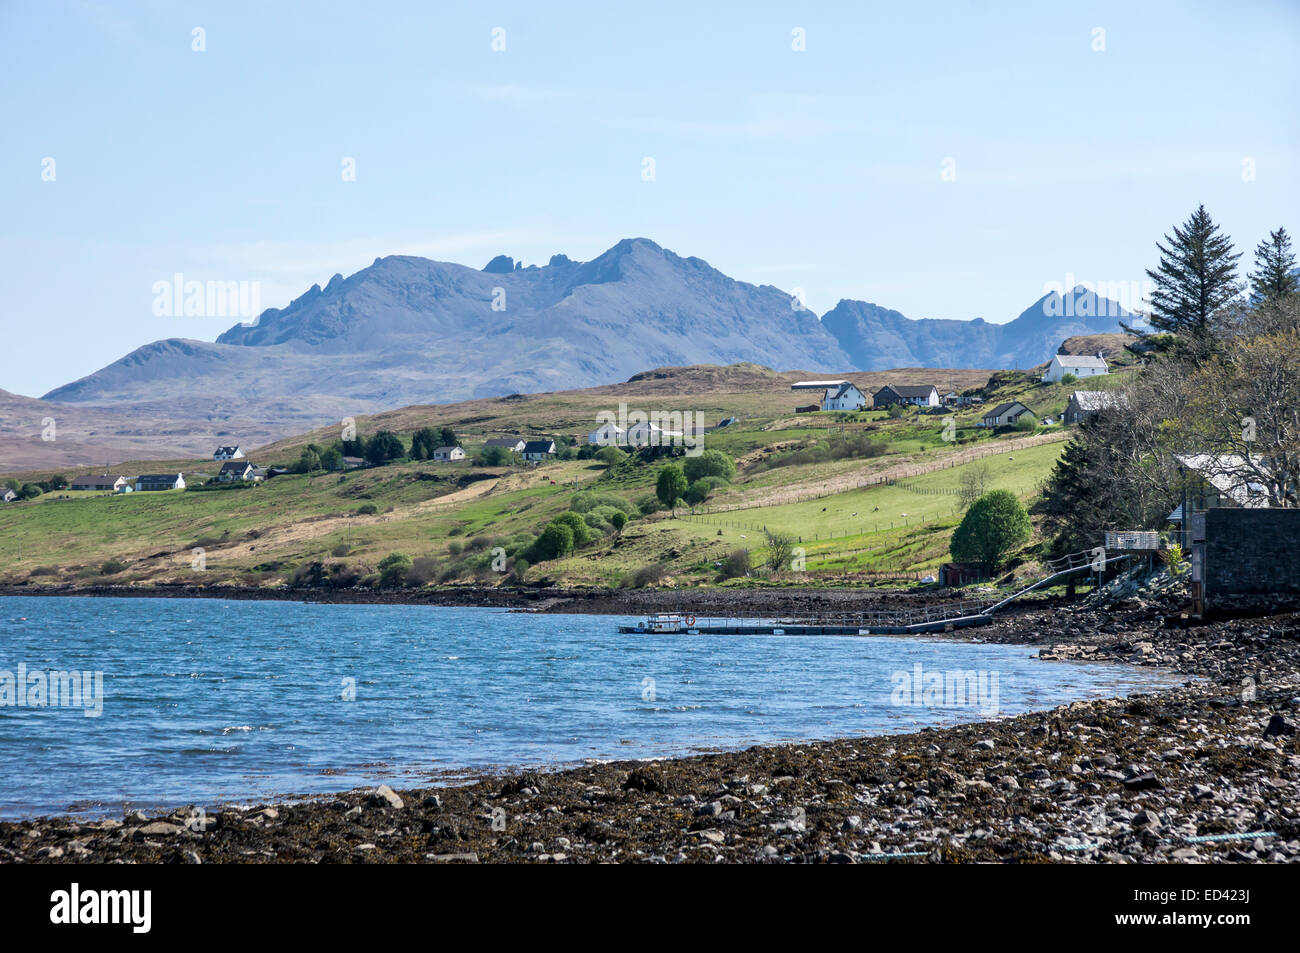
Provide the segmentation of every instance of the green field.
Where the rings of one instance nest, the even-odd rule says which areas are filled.
[[[651,499],[663,459],[610,468],[595,460],[571,459],[541,465],[483,468],[464,461],[448,465],[419,460],[343,472],[279,476],[253,488],[111,495],[57,492],[0,508],[0,546],[6,557],[0,580],[7,584],[226,584],[281,586],[320,578],[320,572],[373,585],[381,559],[395,552],[425,561],[423,583],[500,582],[504,575],[489,568],[489,554],[499,548],[519,556],[550,520],[569,509],[576,489],[591,488],[626,500],[635,516],[620,534],[609,528],[568,557],[532,562],[526,581],[598,585],[630,584],[645,567],[660,566],[662,581],[693,585],[715,580],[718,564],[736,550],[748,549],[756,565],[763,563],[765,529],[794,536],[804,555],[804,571],[780,574],[786,584],[851,583],[855,573],[927,573],[947,558],[947,541],[962,512],[956,491],[963,471],[987,467],[989,489],[1010,489],[1027,502],[1036,494],[1065,444],[1059,441],[1006,452],[1000,444],[1021,434],[996,435],[970,426],[992,403],[1019,398],[1041,415],[1061,413],[1072,385],[1040,385],[1027,375],[1006,372],[983,406],[957,413],[956,443],[945,432],[945,416],[916,413],[895,420],[880,412],[791,415],[777,403],[784,379],[771,384],[775,396],[737,401],[717,394],[678,396],[687,405],[746,406],[752,413],[735,425],[710,433],[704,442],[739,461],[737,477],[697,510],[636,512],[635,503]],[[866,437],[877,447],[871,455],[769,467],[773,454],[838,446],[853,437]],[[470,453],[498,428],[498,420],[423,418],[412,408],[401,412],[412,426],[451,424]],[[574,397],[542,394],[554,431],[582,433],[591,400],[563,413]],[[292,463],[304,439],[257,451],[259,465]],[[883,485],[852,488],[852,484],[938,465],[944,468]],[[213,471],[211,460],[178,465],[188,473]],[[951,460],[955,453],[989,452],[970,464]]]

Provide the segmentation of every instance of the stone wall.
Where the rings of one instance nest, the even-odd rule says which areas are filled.
[[[1262,597],[1278,596],[1279,605],[1292,603],[1300,594],[1300,508],[1212,508],[1196,514],[1192,525],[1194,553],[1207,607],[1221,607],[1246,600],[1255,603]]]

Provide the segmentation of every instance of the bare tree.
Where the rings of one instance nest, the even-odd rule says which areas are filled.
[[[767,544],[766,560],[769,567],[775,571],[780,571],[790,568],[791,560],[795,539],[793,535],[775,532],[765,529]]]
[[[991,479],[991,472],[989,466],[983,463],[965,465],[959,478],[958,495],[962,509],[967,508],[987,492],[989,483]]]

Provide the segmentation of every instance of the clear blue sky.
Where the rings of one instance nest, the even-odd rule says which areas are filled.
[[[214,338],[231,319],[154,316],[152,284],[182,271],[188,279],[260,281],[263,306],[280,306],[309,286],[399,252],[481,266],[499,252],[536,264],[558,252],[589,259],[625,236],[644,236],[750,282],[805,289],[807,304],[821,314],[842,298],[866,299],[916,317],[1010,319],[1066,274],[1088,281],[1137,282],[1154,260],[1154,241],[1202,201],[1247,254],[1270,227],[1300,227],[1300,2],[910,4],[704,3],[578,4],[314,3],[14,2],[0,2],[0,279],[5,295],[0,387],[33,396],[95,370],[141,344],[164,337]],[[356,159],[356,182],[342,181],[342,157]],[[656,181],[642,181],[642,159],[654,157]],[[492,51],[492,28],[504,28],[506,50]],[[192,51],[194,27],[205,30],[206,52]],[[805,30],[806,52],[792,51],[793,29]],[[41,180],[44,158],[55,159],[55,182]],[[940,176],[947,157],[955,161],[955,181]],[[1245,159],[1254,160],[1255,180],[1242,180]]]

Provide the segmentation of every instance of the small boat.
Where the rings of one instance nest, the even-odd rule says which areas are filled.
[[[674,613],[657,613],[634,625],[620,625],[617,630],[621,633],[649,634],[680,633],[686,631],[694,625],[695,621],[694,616],[684,616]]]

